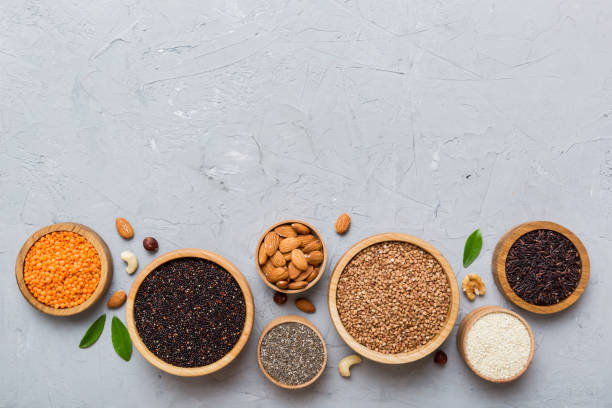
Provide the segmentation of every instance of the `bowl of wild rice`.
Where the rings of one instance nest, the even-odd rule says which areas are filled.
[[[144,268],[133,283],[126,304],[126,318],[128,330],[135,347],[147,361],[156,367],[173,375],[189,377],[210,374],[226,366],[240,353],[246,344],[252,329],[254,313],[253,299],[248,283],[237,267],[220,255],[200,249],[180,249],[161,255]]]
[[[388,364],[403,364],[423,358],[437,349],[449,335],[457,318],[459,306],[459,292],[455,276],[449,264],[440,252],[427,242],[409,235],[397,233],[385,233],[369,237],[352,246],[339,260],[331,276],[328,294],[328,304],[332,321],[341,338],[357,353],[371,360]]]

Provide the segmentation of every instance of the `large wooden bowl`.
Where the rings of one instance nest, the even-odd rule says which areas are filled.
[[[467,365],[476,375],[488,381],[496,383],[506,383],[511,382],[523,375],[530,365],[533,359],[535,351],[535,342],[533,333],[527,322],[518,314],[510,310],[496,306],[482,306],[470,312],[461,322],[457,334],[457,347],[460,354]],[[465,345],[467,334],[475,322],[487,314],[497,312],[506,313],[519,319],[526,327],[530,337],[531,343],[531,349],[530,354],[526,363],[522,370],[512,377],[507,379],[494,379],[484,375],[477,371],[470,361],[467,359]]]
[[[318,230],[308,223],[301,220],[289,219],[276,223],[267,229],[261,236],[257,243],[255,250],[255,262],[256,268],[261,279],[267,286],[276,291],[289,294],[294,294],[306,291],[314,286],[321,278],[324,274],[328,256],[325,242]],[[308,227],[311,231],[321,242],[323,247],[322,251],[324,256],[323,260],[319,267],[320,269],[319,273],[316,278],[311,281],[307,286],[301,289],[281,289],[268,281],[258,261],[258,251],[266,235],[277,227],[284,224],[300,223]]]
[[[51,225],[41,228],[29,237],[24,244],[18,254],[15,267],[15,271],[17,283],[21,292],[28,302],[36,309],[49,315],[58,316],[68,316],[77,314],[86,310],[99,300],[106,293],[112,279],[113,269],[112,257],[106,244],[102,238],[94,231],[88,227],[80,224],[68,222]],[[37,300],[30,291],[27,286],[24,279],[24,269],[25,259],[29,251],[36,241],[48,233],[64,231],[77,233],[87,239],[97,251],[101,264],[101,271],[100,280],[94,292],[86,301],[79,305],[73,307],[60,309],[49,306]]]
[[[521,224],[511,229],[502,236],[495,248],[492,259],[492,271],[495,282],[498,288],[508,300],[525,310],[539,314],[551,314],[564,310],[576,302],[580,297],[584,291],[588,282],[590,274],[590,261],[585,247],[578,237],[568,229],[556,223],[545,221],[535,221]],[[571,241],[576,248],[579,254],[582,266],[580,279],[576,288],[572,294],[557,304],[546,306],[540,306],[532,304],[520,298],[511,287],[507,279],[505,266],[508,253],[515,241],[525,234],[532,231],[541,229],[550,230],[560,233]]]
[[[441,253],[427,242],[415,237],[406,234],[396,233],[384,233],[365,238],[354,245],[340,258],[332,273],[328,293],[328,305],[332,321],[341,338],[346,342],[349,347],[362,356],[374,361],[387,364],[403,364],[418,360],[428,355],[434,351],[446,340],[453,328],[458,314],[460,294],[455,276],[450,265]],[[399,241],[406,242],[421,248],[432,255],[440,265],[447,276],[448,281],[451,291],[451,303],[445,323],[441,330],[430,342],[407,353],[387,354],[374,351],[357,342],[348,332],[343,325],[338,312],[336,300],[337,287],[341,275],[348,263],[362,250],[372,245],[388,241]]]
[[[198,249],[180,249],[169,252],[158,257],[151,262],[139,273],[132,286],[128,295],[126,305],[126,315],[127,327],[135,347],[148,362],[161,370],[173,375],[187,377],[203,376],[217,371],[226,366],[237,357],[247,343],[253,326],[254,310],[253,298],[247,281],[238,268],[222,256],[209,251]],[[228,354],[211,364],[200,367],[181,367],[170,364],[158,357],[149,350],[140,337],[134,320],[134,302],[140,286],[147,276],[159,266],[169,261],[181,258],[201,258],[215,263],[231,274],[238,284],[243,293],[246,309],[245,323],[240,338]]]
[[[266,378],[276,385],[282,388],[294,390],[306,387],[315,382],[321,375],[326,368],[327,360],[327,350],[324,338],[314,324],[308,320],[300,316],[294,315],[286,315],[277,318],[268,323],[262,332],[259,339],[257,350],[257,355],[259,367]],[[278,381],[271,377],[264,368],[260,356],[261,345],[265,336],[270,330],[279,325],[286,323],[292,323],[290,322],[303,324],[313,330],[319,337],[323,345],[324,355],[324,361],[320,370],[312,379],[307,382],[302,384],[292,385],[285,384]]]

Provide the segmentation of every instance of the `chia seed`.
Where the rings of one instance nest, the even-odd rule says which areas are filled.
[[[134,316],[137,329],[142,341],[153,354],[170,364],[181,367],[199,367],[211,364],[225,356],[239,340],[246,320],[246,308],[244,296],[238,284],[229,272],[213,262],[198,258],[180,258],[165,263],[159,266],[144,279],[137,293],[134,304]]]
[[[289,385],[297,385],[306,383],[316,376],[322,368],[325,360],[325,351],[321,339],[314,330],[301,323],[290,322],[281,324],[271,329],[262,340],[260,348],[260,357],[262,365],[267,373],[278,382]]]

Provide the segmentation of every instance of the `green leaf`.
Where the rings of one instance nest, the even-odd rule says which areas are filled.
[[[129,333],[127,329],[120,319],[113,315],[111,326],[111,333],[113,346],[117,354],[126,361],[130,360],[132,352],[132,342],[130,338]]]
[[[473,231],[467,239],[465,244],[463,258],[463,263],[464,269],[471,265],[478,256],[481,250],[482,246],[482,237],[480,229]]]
[[[106,314],[101,315],[88,329],[80,342],[79,347],[83,349],[89,347],[95,343],[98,339],[103,331],[105,324]]]

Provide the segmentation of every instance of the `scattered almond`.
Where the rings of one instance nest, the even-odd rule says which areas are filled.
[[[285,253],[290,252],[294,249],[298,248],[300,245],[300,241],[296,238],[284,238],[280,243],[279,248],[280,252]]]
[[[264,240],[263,245],[264,243],[264,249],[266,253],[269,257],[273,255],[279,247],[280,239],[279,235],[275,232],[271,231],[265,236]]]
[[[300,223],[292,223],[291,226],[298,234],[302,234],[303,235],[308,234],[310,233],[310,229],[306,226]]]
[[[340,215],[335,224],[335,229],[337,233],[342,235],[343,234],[347,232],[350,226],[351,221],[350,217],[347,213],[343,213],[345,214]]]
[[[291,238],[295,238],[297,236],[297,232],[289,225],[282,225],[275,228],[274,231],[278,233],[281,237]]]
[[[297,308],[303,312],[306,313],[315,313],[316,309],[314,305],[308,299],[304,298],[298,298],[300,299],[296,299],[295,303]]]
[[[116,228],[120,236],[125,239],[131,239],[134,235],[134,231],[131,225],[126,219],[120,217],[116,219]]]
[[[121,307],[124,303],[125,302],[127,297],[125,292],[121,290],[115,292],[109,299],[107,303],[107,307],[113,309]]]

